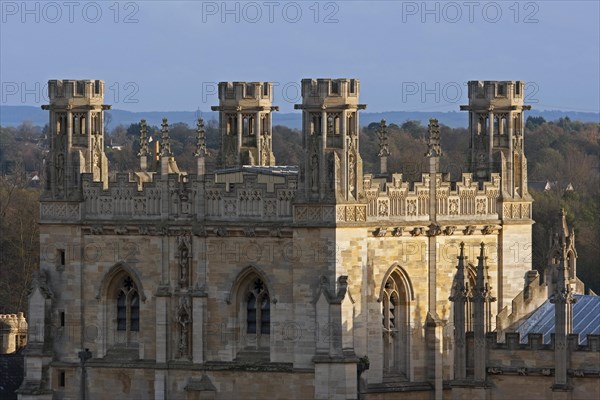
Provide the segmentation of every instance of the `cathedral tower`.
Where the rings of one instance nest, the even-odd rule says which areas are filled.
[[[212,111],[219,111],[219,116],[221,136],[220,163],[222,167],[239,167],[243,165],[270,166],[275,166],[275,158],[272,151],[272,111],[278,111],[278,106],[272,106],[273,92],[273,84],[269,82],[220,82],[218,86],[219,100],[219,106],[213,106]]]
[[[489,180],[492,172],[501,173],[503,198],[519,198],[528,197],[526,163],[523,141],[524,133],[524,110],[528,110],[532,107],[524,104],[524,81],[469,81],[468,86],[469,106],[461,106],[461,110],[469,110],[470,151],[469,170],[474,174],[474,178],[480,181]]]
[[[110,105],[104,105],[104,82],[100,80],[50,80],[48,89],[50,104],[41,107],[49,111],[50,117],[49,121],[50,131],[49,139],[50,153],[47,165],[46,198],[57,200],[72,200],[77,194],[82,173],[91,173],[94,181],[103,183],[106,188],[108,184],[108,165],[104,150],[104,110],[110,109]]]
[[[301,188],[307,201],[335,200],[343,202],[356,201],[362,189],[362,160],[359,153],[359,126],[358,111],[366,108],[365,104],[359,104],[359,79],[302,79],[302,104],[295,105],[295,109],[301,109],[303,113],[303,143],[305,160]]]

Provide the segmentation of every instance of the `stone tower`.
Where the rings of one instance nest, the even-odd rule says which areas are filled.
[[[220,162],[222,167],[240,167],[244,165],[267,166],[274,166],[276,162],[272,150],[272,111],[278,111],[278,106],[272,106],[273,92],[273,84],[269,82],[220,82],[218,86],[219,94],[219,106],[213,106],[212,111],[219,111],[219,116],[221,136]]]
[[[104,110],[110,109],[110,105],[104,105],[104,82],[100,80],[51,80],[48,84],[50,104],[41,107],[49,112],[50,138],[49,136],[50,155],[47,164],[47,176],[45,197],[56,200],[73,200],[77,195],[82,173],[91,173],[94,182],[103,182],[105,189],[108,184],[108,165],[104,150]]]
[[[527,197],[526,159],[524,153],[523,141],[524,131],[524,110],[530,110],[530,106],[524,104],[524,81],[469,81],[468,86],[469,105],[460,108],[469,111],[469,128],[471,137],[470,146],[470,171],[478,181],[488,180],[493,172],[501,173],[503,198],[520,198]]]
[[[304,169],[301,189],[307,201],[321,201],[352,202],[358,200],[358,195],[362,190],[362,160],[359,153],[359,128],[358,111],[366,108],[365,104],[359,104],[359,79],[302,79],[302,103],[294,107],[303,111],[303,127]]]
[[[502,201],[501,219],[505,222],[499,236],[502,245],[498,257],[501,281],[498,286],[498,305],[499,309],[510,303],[514,295],[520,290],[525,273],[531,269],[531,226],[533,222],[531,212],[532,199],[527,190],[527,177],[526,160],[524,152],[524,111],[532,108],[524,103],[524,81],[469,81],[468,86],[469,105],[461,106],[461,110],[469,111],[470,151],[469,162],[469,170],[473,175],[473,179],[483,186],[494,179],[494,175],[500,174],[500,192],[497,197]]]

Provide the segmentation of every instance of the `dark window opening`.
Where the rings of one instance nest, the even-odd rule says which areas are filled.
[[[246,97],[254,97],[255,95],[255,88],[253,84],[247,84],[246,87]]]
[[[248,295],[247,306],[247,332],[252,334],[256,333],[256,297],[252,293]]]
[[[64,267],[66,264],[66,259],[65,250],[63,249],[57,249],[57,256],[58,266]]]
[[[262,280],[257,279],[250,284],[246,297],[246,302],[245,306],[246,310],[246,332],[250,334],[256,334],[258,333],[267,335],[270,334],[270,302],[269,295]]]
[[[139,295],[135,292],[132,297],[130,308],[131,308],[131,331],[139,331]]]
[[[505,96],[506,94],[505,86],[504,84],[500,84],[499,86],[498,84],[498,95],[501,96]]]
[[[332,81],[331,84],[331,93],[334,94],[339,94],[339,82],[337,81]]]
[[[127,319],[126,294],[121,291],[118,296],[117,303],[117,331],[125,331],[127,326]]]
[[[264,334],[269,334],[270,332],[270,302],[268,296],[264,296],[262,300],[261,315],[261,333]]]

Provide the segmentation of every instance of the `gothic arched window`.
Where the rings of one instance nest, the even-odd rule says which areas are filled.
[[[270,301],[268,292],[263,282],[259,277],[250,283],[247,290],[245,299],[246,303],[246,332],[249,334],[262,334],[266,335],[270,334]]]
[[[129,332],[139,332],[139,310],[140,300],[137,288],[131,277],[126,276],[123,280],[121,285],[117,291],[117,300],[116,304],[117,308],[117,331],[125,332],[127,335],[128,340],[129,338]]]
[[[382,302],[383,308],[382,312],[384,352],[384,373],[389,374],[402,374],[408,377],[408,363],[410,332],[409,320],[408,295],[405,283],[398,271],[394,271],[385,282],[382,294]]]

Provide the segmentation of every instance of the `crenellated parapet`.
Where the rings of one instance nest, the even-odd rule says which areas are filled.
[[[521,398],[525,392],[528,397],[543,398],[597,398],[600,376],[598,360],[600,353],[600,335],[587,335],[586,345],[579,345],[579,335],[568,335],[565,347],[560,346],[553,336],[551,343],[543,344],[542,333],[530,333],[525,344],[518,333],[508,333],[504,342],[498,342],[496,332],[489,332],[484,340],[487,351],[485,363],[485,380],[477,382],[470,374],[453,382],[453,394],[458,398],[485,398],[491,394],[500,398]],[[555,363],[555,354],[565,351],[570,364],[561,366]],[[466,346],[471,349],[477,344],[472,331],[466,334]],[[563,374],[566,383],[557,384],[556,380]],[[474,366],[471,357],[467,362],[467,371]],[[521,393],[513,388],[523,388]]]
[[[539,375],[552,376],[556,374],[555,369],[554,354],[557,349],[557,343],[552,333],[550,343],[544,344],[542,333],[529,333],[525,344],[518,332],[507,333],[504,343],[497,341],[497,332],[491,332],[486,335],[486,341],[489,354],[486,364],[486,372],[491,375],[509,374],[526,375]],[[567,338],[567,351],[570,364],[566,374],[571,377],[594,377],[598,379],[600,369],[597,363],[590,363],[590,360],[597,359],[600,348],[600,334],[587,334],[584,344],[580,344],[580,338],[578,334],[569,334]],[[471,333],[467,333],[467,343],[472,342],[474,337]]]
[[[292,206],[297,187],[297,169],[293,167],[270,168],[252,167],[238,168],[218,171],[214,174],[204,176],[171,174],[165,175],[154,175],[152,180],[139,182],[133,174],[118,174],[105,190],[102,182],[96,182],[90,174],[82,174],[82,201],[69,203],[61,202],[44,202],[41,206],[42,223],[61,221],[66,223],[97,222],[124,223],[128,221],[160,221],[167,219],[176,223],[208,220],[237,222],[242,221],[292,221]]]
[[[512,301],[510,305],[503,308],[498,314],[496,320],[496,327],[499,334],[502,338],[505,332],[513,327],[525,317],[529,315],[544,303],[548,298],[548,286],[542,283],[539,275],[537,271],[533,270],[527,274],[525,282],[525,287]]]
[[[213,176],[207,177],[205,193],[206,204],[205,213],[206,219],[226,221],[237,221],[246,219],[256,221],[283,221],[292,222],[292,206],[298,185],[298,170],[294,167],[266,168],[246,166],[238,169],[222,170]]]
[[[403,180],[402,174],[393,174],[390,181],[382,182],[370,175],[365,175],[363,185],[366,204],[366,221],[388,220],[393,221],[429,221],[431,217],[430,208],[431,198],[435,199],[435,210],[438,219],[450,221],[473,220],[500,220],[498,206],[500,191],[500,178],[498,174],[493,174],[491,180],[482,184],[474,181],[471,173],[464,173],[460,182],[452,182],[444,181],[440,173],[435,180],[435,198],[431,192],[431,178],[430,174],[423,174],[421,182],[407,182]]]
[[[552,341],[547,344],[543,343],[543,333],[531,333],[527,335],[527,340],[524,344],[522,339],[518,333],[507,333],[505,342],[498,342],[496,332],[491,332],[486,335],[485,341],[487,352],[485,367],[488,382],[498,382],[498,379],[532,379],[530,377],[548,377],[548,384],[556,379],[557,374],[561,373],[554,360],[555,353],[562,350],[554,339],[554,334],[552,334]],[[579,335],[573,334],[567,336],[567,345],[566,350],[570,364],[563,372],[570,380],[577,379],[590,379],[592,387],[598,383],[592,383],[599,380],[600,370],[597,362],[600,351],[600,335],[594,334],[588,334],[584,345],[579,344]],[[473,332],[467,332],[466,337],[467,348],[473,348],[475,342]],[[572,386],[566,385],[559,388],[555,386],[553,388],[559,391],[572,390]],[[468,360],[466,364],[472,366],[472,360]],[[578,380],[579,385],[584,385],[584,381]]]
[[[27,344],[27,333],[28,325],[23,313],[19,312],[18,314],[0,314],[0,354],[12,353]]]

